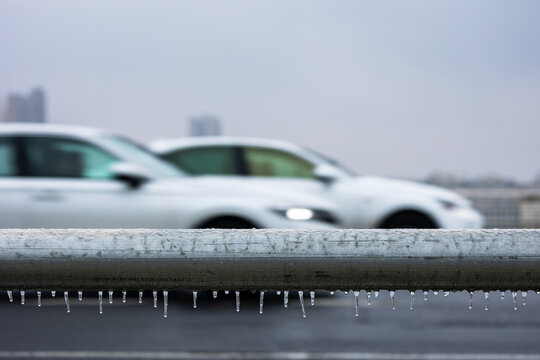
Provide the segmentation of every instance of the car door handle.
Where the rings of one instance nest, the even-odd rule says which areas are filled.
[[[62,195],[55,191],[44,191],[36,194],[31,198],[36,201],[49,202],[53,202],[60,201],[63,199]]]

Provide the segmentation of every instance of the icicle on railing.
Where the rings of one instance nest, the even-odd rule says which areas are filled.
[[[103,314],[103,292],[99,290],[98,295],[99,310],[99,314]]]
[[[264,295],[265,291],[263,290],[261,290],[260,292],[260,296],[259,313],[262,314],[263,314],[263,309]]]
[[[239,312],[240,310],[240,291],[235,291],[236,305],[236,312]]]
[[[305,308],[304,304],[303,291],[300,291],[299,289],[298,294],[300,301],[302,312],[302,316],[305,317],[306,317]]]
[[[168,292],[167,290],[163,290],[163,300],[164,310],[163,314],[164,318],[167,318],[168,314],[167,315],[168,309]]]
[[[528,291],[511,291],[513,309],[518,310],[518,295],[521,296],[522,305],[526,307]],[[354,296],[354,315],[359,317],[360,301],[360,290],[351,290]],[[371,306],[373,299],[379,297],[379,291],[365,290],[366,295],[365,306]],[[168,318],[168,290],[162,290],[163,298],[163,317]],[[298,293],[302,317],[306,317],[304,294],[304,290],[297,290]],[[284,307],[288,307],[290,290],[277,290],[276,295],[283,295],[283,303]],[[259,313],[263,315],[263,310],[265,294],[268,290],[259,290]],[[490,291],[483,291],[484,305],[484,310],[489,310],[490,304]],[[24,305],[29,294],[33,295],[26,290],[15,290],[20,295],[20,303]],[[67,314],[71,312],[71,305],[69,301],[69,291],[63,291],[65,305]],[[396,310],[396,291],[388,291],[392,310]],[[472,310],[474,291],[466,291],[468,302],[467,309]],[[103,291],[99,290],[98,295],[99,313],[103,315]],[[238,290],[234,291],[236,305],[236,311],[240,312],[240,298],[241,292]],[[37,306],[41,308],[43,292],[42,290],[36,290]],[[409,291],[409,307],[412,311],[414,305],[415,291]],[[193,301],[193,308],[197,308],[198,291],[192,291]],[[315,290],[309,290],[311,307],[315,305]],[[158,291],[153,289],[153,307],[157,308]],[[113,304],[114,290],[107,290],[109,304]],[[14,302],[14,290],[6,291],[9,302]],[[124,305],[127,301],[127,291],[122,289],[122,302]],[[77,300],[82,301],[83,290],[77,290]],[[429,293],[428,291],[422,290],[423,297],[426,302]],[[143,290],[138,292],[139,303],[142,303]],[[505,290],[501,290],[500,295],[501,301],[504,301]],[[449,297],[450,291],[442,291],[443,297]],[[217,298],[218,290],[212,290],[212,297]],[[55,297],[57,291],[51,290],[51,297]],[[434,289],[433,293],[436,297],[440,292]],[[349,294],[349,290],[342,290],[343,294]],[[540,291],[536,291],[536,295],[540,295]],[[329,294],[336,293],[333,289]],[[226,295],[230,291],[224,291]]]
[[[197,300],[198,292],[196,291],[194,291],[192,292],[193,296],[193,308],[197,308]]]
[[[67,313],[70,313],[70,311],[69,296],[68,291],[64,291],[64,298],[66,306],[66,309]]]

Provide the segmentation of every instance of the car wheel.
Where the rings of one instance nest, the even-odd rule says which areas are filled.
[[[222,218],[213,219],[201,225],[199,228],[204,229],[249,229],[258,228],[250,222],[240,218],[232,217],[220,217]]]
[[[436,224],[426,215],[422,213],[415,211],[402,211],[392,215],[385,220],[378,228],[387,229],[408,228],[425,229],[432,229],[437,228]]]

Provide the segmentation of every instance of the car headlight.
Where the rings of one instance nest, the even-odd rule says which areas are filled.
[[[308,220],[312,219],[314,215],[314,211],[310,209],[304,208],[293,208],[285,210],[285,215],[288,219],[293,220]]]
[[[292,208],[287,208],[271,209],[276,213],[280,215],[285,217],[290,220],[304,221],[309,220],[315,220],[334,224],[338,221],[327,211],[323,210],[306,208],[300,207],[290,207]]]

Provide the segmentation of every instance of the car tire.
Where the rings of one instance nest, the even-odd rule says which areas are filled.
[[[258,228],[254,224],[250,222],[240,218],[234,217],[222,217],[220,218],[212,219],[199,226],[200,229],[249,229]]]
[[[438,227],[433,220],[428,216],[420,212],[414,211],[402,211],[392,215],[385,220],[378,228],[385,229],[411,228],[418,229],[434,229]]]

